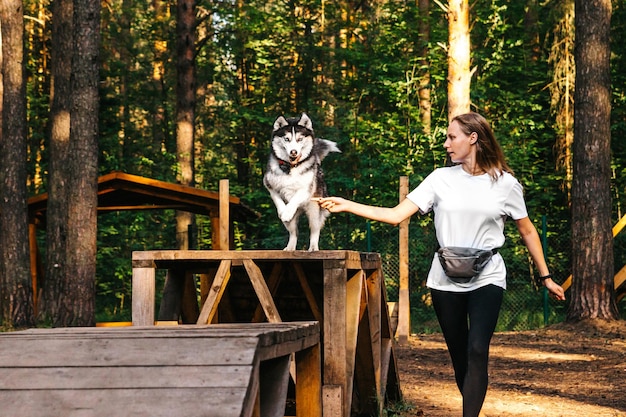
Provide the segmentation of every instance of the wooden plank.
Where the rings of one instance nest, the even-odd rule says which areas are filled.
[[[132,273],[132,321],[134,326],[154,325],[155,315],[155,268],[133,268]]]
[[[205,324],[210,323],[214,315],[216,314],[219,302],[225,290],[231,275],[230,270],[231,260],[223,260],[221,262],[206,299],[198,318],[197,324]]]
[[[29,340],[21,339],[2,339],[2,349],[0,349],[0,367],[6,368],[15,367],[61,367],[70,363],[74,366],[160,366],[166,363],[172,366],[197,366],[227,363],[242,365],[252,365],[258,342],[258,337],[224,337],[205,338],[168,338],[136,339],[118,338],[114,339],[100,338],[79,339],[65,338],[39,338],[39,343],[33,343]],[[167,355],[167,361],[162,357],[167,352],[173,352]],[[50,352],[56,352],[53,356]]]
[[[260,339],[260,343],[275,343],[276,341],[295,340],[301,337],[319,333],[319,324],[313,321],[305,321],[303,322],[264,323],[251,324],[247,323],[226,323],[207,325],[181,325],[174,328],[161,328],[153,326],[137,326],[117,328],[77,327],[54,328],[46,329],[37,328],[12,332],[0,333],[0,339],[27,339],[35,342],[39,338],[54,335],[58,338],[64,337],[71,338],[82,338],[88,336],[98,339],[104,336],[108,338],[162,338],[166,337],[173,338],[206,338],[226,336],[231,337],[256,337]]]
[[[216,389],[199,388],[175,389],[169,388],[161,389],[157,388],[148,390],[143,389],[97,390],[54,390],[38,391],[34,390],[0,391],[0,401],[3,415],[14,417],[86,416],[95,417],[127,416],[140,417],[170,417],[174,416],[197,417],[237,417],[246,416],[242,411],[246,390],[232,388]]]
[[[344,262],[351,262],[350,269],[360,269],[361,265],[361,253],[354,251],[339,250],[305,251],[263,250],[229,251],[230,250],[157,250],[153,251],[134,251],[132,255],[133,266],[136,262],[185,261],[220,261],[224,259],[239,260],[248,259],[273,261],[271,260],[314,261],[330,261],[334,260]],[[373,253],[363,254],[363,259],[374,264],[380,259],[379,254]]]
[[[257,265],[250,259],[244,259],[243,263],[255,292],[260,302],[264,312],[269,322],[280,322],[282,321],[279,314],[261,271]]]
[[[61,389],[67,390],[96,389],[143,389],[166,388],[192,388],[196,387],[215,388],[236,387],[244,388],[248,386],[250,375],[253,368],[253,364],[245,365],[236,364],[230,365],[206,365],[184,366],[172,365],[146,366],[75,366],[73,362],[66,360],[64,364],[72,366],[30,367],[0,367],[0,372],[3,376],[0,382],[0,390],[48,390]]]

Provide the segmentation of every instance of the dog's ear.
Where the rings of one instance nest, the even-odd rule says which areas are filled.
[[[288,125],[288,123],[286,119],[282,116],[279,116],[275,121],[273,127],[274,130],[277,130],[287,125]]]
[[[306,113],[302,113],[302,114],[299,121],[298,120],[298,125],[303,127],[309,130],[313,130],[312,122],[308,115]]]

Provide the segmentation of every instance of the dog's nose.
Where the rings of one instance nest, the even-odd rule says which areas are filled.
[[[290,152],[290,156],[295,157],[296,157],[298,153],[297,150],[291,150]]]

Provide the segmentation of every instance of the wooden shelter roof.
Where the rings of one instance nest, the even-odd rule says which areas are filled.
[[[174,209],[214,217],[219,216],[219,193],[182,185],[119,172],[114,172],[101,176],[98,180],[98,213],[125,210]],[[48,194],[45,193],[32,197],[28,201],[30,221],[45,222],[45,212],[47,208]],[[229,196],[230,218],[241,221],[254,217],[258,217],[258,213],[243,204],[238,197]]]

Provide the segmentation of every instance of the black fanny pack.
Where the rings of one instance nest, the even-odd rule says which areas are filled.
[[[443,247],[437,251],[439,260],[443,268],[446,275],[454,282],[463,283],[469,282],[472,278],[479,275],[493,256],[497,253],[497,249],[488,250],[460,247]]]

